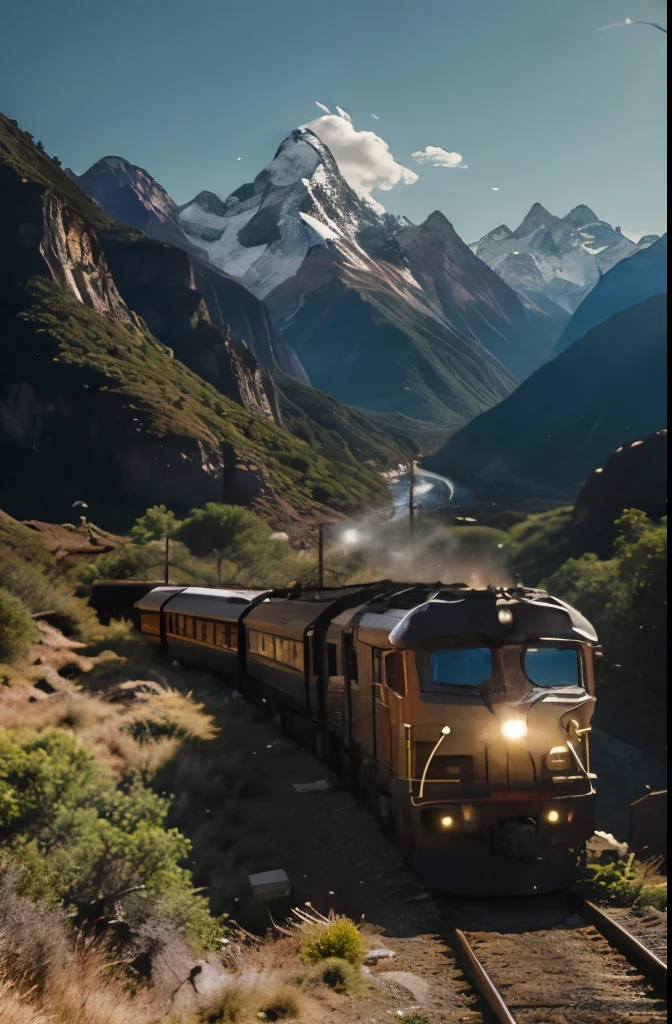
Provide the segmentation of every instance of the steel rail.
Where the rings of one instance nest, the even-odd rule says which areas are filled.
[[[465,934],[460,929],[455,928],[453,934],[460,951],[465,959],[467,968],[477,989],[491,1010],[498,1024],[516,1024],[515,1018],[511,1015],[501,994],[475,953]]]
[[[663,996],[667,996],[667,965],[638,939],[601,909],[570,888],[566,893],[570,907],[597,930],[610,945],[618,950],[646,979],[654,991]],[[449,903],[443,895],[435,894],[437,905],[450,926],[454,948],[464,963],[476,990],[487,1005],[498,1024],[516,1024],[516,1020],[497,986],[478,957],[469,939],[463,930],[455,926]]]
[[[667,995],[667,964],[631,933],[596,905],[572,892],[576,908],[585,921],[593,925],[608,942],[622,953],[631,964],[639,970],[655,990]]]

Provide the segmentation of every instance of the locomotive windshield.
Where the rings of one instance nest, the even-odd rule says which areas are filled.
[[[542,687],[550,687],[581,686],[581,678],[579,654],[577,647],[568,645],[556,646],[545,646],[527,646],[523,654],[523,669],[527,677],[534,685]]]
[[[416,652],[416,662],[421,691],[435,693],[446,692],[453,688],[476,689],[492,677],[525,680],[529,686],[549,688],[582,686],[581,660],[578,645],[559,641],[535,641],[524,645],[453,648]]]
[[[428,657],[423,657],[420,675],[422,689],[432,689],[447,685],[477,687],[491,677],[493,669],[491,652],[488,647],[480,648],[448,649],[435,651]]]

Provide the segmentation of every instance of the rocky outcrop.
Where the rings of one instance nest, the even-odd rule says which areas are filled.
[[[633,508],[644,511],[650,518],[658,520],[667,514],[667,430],[660,430],[641,439],[627,442],[609,455],[603,466],[596,468],[586,481],[577,498],[571,522],[573,532],[583,550],[593,551],[603,558],[610,556],[615,532],[614,523],[623,510]]]

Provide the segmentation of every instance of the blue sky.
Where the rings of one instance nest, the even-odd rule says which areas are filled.
[[[120,155],[146,168],[181,204],[205,188],[224,195],[256,175],[291,129],[320,115],[315,101],[350,112],[355,129],[375,132],[386,141],[396,161],[418,174],[417,182],[372,193],[389,210],[417,221],[440,208],[468,242],[503,221],[513,228],[535,200],[560,215],[582,202],[632,236],[666,229],[664,99],[667,36],[650,27],[637,25],[597,31],[603,26],[630,18],[667,22],[665,0],[338,0],[189,0],[117,0],[113,5],[97,0],[26,0],[5,5],[0,32],[5,41],[0,69],[0,108],[43,141],[48,151],[80,173],[102,155]],[[418,164],[411,156],[429,145],[461,154],[467,170]]]

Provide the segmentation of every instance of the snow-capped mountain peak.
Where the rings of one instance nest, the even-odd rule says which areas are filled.
[[[513,237],[517,239],[526,237],[541,227],[547,228],[559,220],[539,203],[534,203],[519,226],[512,233]]]
[[[270,163],[249,183],[241,186],[224,201],[206,191],[180,209],[178,219],[180,227],[195,243],[206,248],[209,260],[239,279],[260,298],[265,298],[273,289],[296,273],[309,251],[315,247],[327,247],[338,239],[349,238],[353,240],[362,228],[380,227],[383,221],[345,182],[329,149],[307,127],[294,130],[281,144]]]
[[[652,243],[643,240],[637,245],[622,234],[621,230],[599,219],[592,209],[583,204],[578,205],[561,219],[535,202],[517,229],[511,233],[504,224],[489,232],[471,246],[476,255],[504,278],[508,284],[526,298],[536,302],[549,299],[568,312],[573,312],[586,294],[607,270],[642,247]]]

